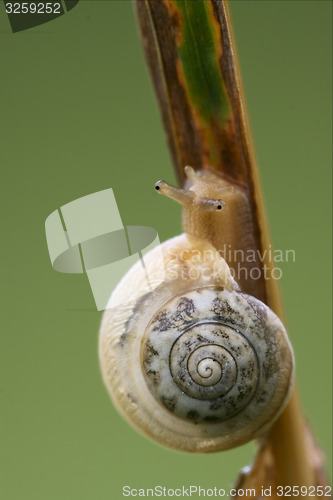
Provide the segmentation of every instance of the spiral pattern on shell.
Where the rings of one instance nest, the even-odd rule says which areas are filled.
[[[237,446],[265,432],[282,410],[288,398],[293,376],[293,355],[283,324],[269,308],[254,298],[238,292],[212,286],[190,290],[166,301],[167,292],[159,298],[153,293],[147,295],[132,309],[119,336],[104,335],[101,339],[103,356],[101,360],[105,381],[118,408],[131,423],[150,437],[167,446],[185,451],[215,451]]]
[[[187,329],[185,325],[181,327],[169,327],[165,335],[160,335],[159,324],[154,330],[150,329],[143,350],[143,364],[146,381],[152,393],[164,406],[182,418],[188,418],[196,422],[211,421],[223,421],[241,411],[251,399],[257,387],[257,382],[259,378],[259,365],[254,348],[249,340],[237,330],[221,321],[205,320],[200,321],[200,317],[196,318],[191,317],[199,323]],[[192,301],[183,297],[181,301],[191,307]],[[167,398],[164,388],[168,384]],[[170,317],[171,325],[174,318]],[[158,356],[164,351],[161,357]]]

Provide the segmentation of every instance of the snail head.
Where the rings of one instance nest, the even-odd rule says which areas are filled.
[[[225,196],[233,190],[233,186],[229,185],[221,178],[220,182],[216,182],[216,176],[214,176],[214,184],[212,185],[211,173],[207,171],[196,172],[192,167],[186,166],[184,170],[187,178],[185,189],[174,187],[163,181],[158,181],[155,185],[155,189],[160,193],[165,195],[181,204],[186,209],[194,209],[199,208],[205,212],[217,212],[222,211],[226,204]]]

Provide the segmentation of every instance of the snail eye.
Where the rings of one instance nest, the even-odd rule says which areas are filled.
[[[210,211],[221,211],[223,208],[225,204],[226,203],[222,200],[202,199],[201,202],[201,206],[207,210]]]
[[[216,210],[221,211],[225,205],[225,202],[222,200],[217,200],[216,203]]]

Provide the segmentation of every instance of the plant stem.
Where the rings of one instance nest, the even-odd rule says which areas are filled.
[[[315,473],[308,459],[309,455],[306,439],[306,429],[304,420],[301,413],[297,391],[295,388],[286,409],[272,427],[269,434],[270,443],[276,466],[276,484],[286,486],[305,486],[309,487],[316,485]]]

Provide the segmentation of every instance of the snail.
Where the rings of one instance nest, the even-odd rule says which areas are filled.
[[[241,224],[247,221],[246,209],[247,198],[242,190],[209,171],[196,171],[189,167],[185,170],[189,181],[186,189],[177,189],[159,180],[155,187],[158,191],[182,203],[185,207],[183,218],[185,233],[170,239],[148,253],[145,261],[156,281],[151,281],[151,290],[147,292],[146,280],[139,271],[142,262],[136,263],[120,282],[112,294],[102,320],[99,341],[99,355],[103,378],[116,407],[131,424],[147,436],[163,445],[180,451],[195,452],[208,452],[224,450],[238,446],[265,434],[286,405],[293,385],[294,361],[292,349],[283,325],[277,316],[263,303],[242,291],[234,278],[215,241],[215,235],[232,242],[234,235],[227,212],[241,219]],[[163,253],[164,270],[158,257],[161,249]],[[131,298],[133,289],[141,292]],[[216,231],[219,225],[223,227],[223,231]],[[195,229],[200,225],[200,233]]]

